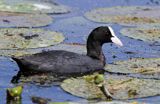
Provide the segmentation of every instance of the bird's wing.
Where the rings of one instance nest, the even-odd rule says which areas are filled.
[[[32,69],[36,71],[47,71],[57,73],[81,73],[86,72],[100,68],[102,68],[102,65],[100,65],[98,60],[95,60],[85,55],[83,55],[71,52],[65,51],[49,51],[47,52],[39,53],[32,55],[22,57],[17,61],[18,65],[19,63],[25,67],[29,69]],[[19,61],[21,62],[18,62]]]

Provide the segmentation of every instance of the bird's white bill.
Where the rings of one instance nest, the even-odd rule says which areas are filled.
[[[119,38],[115,36],[111,38],[112,42],[119,46],[123,46],[123,44]]]
[[[123,44],[120,39],[116,36],[113,30],[109,25],[108,27],[113,37],[111,37],[112,42],[119,46],[123,46]]]

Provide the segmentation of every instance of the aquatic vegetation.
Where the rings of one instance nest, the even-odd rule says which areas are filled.
[[[54,82],[60,79],[61,78],[54,77],[57,75],[53,76],[55,75],[51,73],[52,74],[40,74],[28,73],[28,74],[26,77],[25,75],[21,75],[19,79],[18,80],[14,79],[12,79],[12,83],[14,83],[18,81],[18,82],[22,84],[33,83],[38,86],[44,86],[49,87],[47,86],[52,86]],[[34,99],[32,100],[36,100],[37,99]],[[37,98],[38,102],[39,100]]]
[[[40,97],[32,96],[31,98],[33,103],[42,104],[49,104],[47,103],[51,100],[49,99]]]
[[[105,66],[105,70],[109,72],[119,73],[123,73],[128,74],[126,73],[135,74],[145,75],[147,78],[147,75],[150,79],[150,77],[153,78],[160,78],[159,76],[160,68],[160,58],[134,58],[136,59],[132,59],[124,61],[119,61],[112,63],[114,64],[109,64]]]
[[[141,79],[129,77],[124,76],[120,75],[114,75],[108,74],[105,76],[105,80],[104,87],[113,95],[111,96],[115,99],[126,99],[139,98],[143,97],[154,96],[160,94],[159,88],[160,84],[160,80],[148,79]],[[76,78],[72,78],[64,80],[62,84],[61,85],[62,88],[69,93],[70,93],[76,96],[82,97],[88,99],[101,99],[99,98],[104,99],[105,97],[105,96],[99,88],[99,87],[94,84],[93,82],[89,82],[83,77],[80,77]],[[91,77],[93,76],[92,74]]]
[[[160,80],[148,79],[142,79],[130,77],[114,75],[108,75],[110,74],[106,75],[106,86],[114,98],[119,99],[125,99],[140,98],[145,97],[158,95],[160,92],[157,90],[160,88],[158,88],[160,84]],[[109,80],[111,80],[112,83],[111,84]]]
[[[41,1],[37,1],[25,0],[21,1],[23,0],[15,0],[11,2],[10,0],[1,0],[0,3],[0,11],[12,12],[25,13],[57,13],[55,14],[59,13],[57,14],[62,13],[66,13],[70,12],[70,11],[69,7],[62,5],[61,5],[54,3],[48,3]]]
[[[53,45],[58,44],[64,40],[64,36],[60,33],[52,31],[46,31],[42,29],[33,29],[19,28],[13,29],[15,28],[7,28],[3,29],[0,29],[1,34],[0,35],[0,42],[1,44],[0,49],[23,49],[34,48],[45,47]]]
[[[105,98],[104,94],[103,94],[97,85],[93,82],[89,82],[82,77],[78,77],[80,78],[72,78],[64,80],[62,84],[61,85],[62,88],[69,93],[73,94],[74,95],[88,99],[93,99],[97,98],[98,99]]]
[[[49,102],[49,104],[80,104],[85,103],[89,104],[87,103],[91,104],[89,103],[94,104],[143,104],[145,103],[135,102],[130,102],[116,101],[111,101],[113,102],[109,101],[108,103],[108,101],[104,102],[106,101],[103,101],[99,102]],[[147,104],[146,102],[145,104]]]
[[[36,27],[45,26],[51,24],[53,20],[51,17],[45,14],[29,14],[17,13],[1,12],[0,13],[1,17],[0,18],[0,27]]]
[[[98,84],[103,83],[104,79],[104,75],[100,74],[99,74],[95,76],[94,80],[95,84]]]
[[[144,27],[130,28],[125,28],[120,31],[124,36],[127,36],[135,39],[139,39],[145,41],[154,43],[155,42],[160,42],[160,28],[158,27],[152,27],[142,26]]]
[[[78,104],[80,103],[72,102],[51,102],[48,104]]]
[[[97,22],[108,23],[117,23],[123,25],[127,25],[131,26],[136,25],[145,25],[143,24],[152,25],[159,25],[160,23],[159,14],[160,14],[158,10],[160,9],[160,7],[158,6],[128,6],[116,6],[118,7],[104,8],[98,8],[90,11],[85,14],[85,17],[89,19],[90,20]],[[151,14],[153,15],[150,15]]]
[[[22,86],[18,86],[13,88],[8,88],[7,91],[7,98],[10,99],[17,100],[21,99],[21,95],[23,90],[23,87]]]
[[[20,56],[32,54],[39,53],[44,51],[55,50],[65,50],[81,54],[86,54],[86,49],[85,45],[71,44],[59,44],[49,47],[31,49],[17,49],[19,50],[15,49],[10,49],[12,50],[5,49],[1,49],[0,51],[0,55],[3,56]]]

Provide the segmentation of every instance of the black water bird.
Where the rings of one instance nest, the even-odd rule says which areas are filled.
[[[89,35],[87,41],[87,47],[86,45],[87,51],[87,55],[84,55],[67,51],[63,50],[54,50],[40,53],[36,53],[36,54],[18,57],[13,57],[12,59],[16,61],[19,67],[21,72],[43,72],[59,74],[71,74],[86,73],[101,70],[103,70],[105,63],[105,57],[102,51],[102,45],[105,43],[114,43],[120,46],[123,46],[122,42],[118,38],[115,34],[112,28],[108,26],[102,26],[95,28]]]

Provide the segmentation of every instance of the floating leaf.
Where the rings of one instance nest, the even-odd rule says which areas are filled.
[[[111,75],[107,74],[106,77],[106,87],[115,99],[127,99],[140,98],[144,97],[155,96],[160,94],[159,87],[160,89],[160,80],[148,79],[141,79],[129,77],[117,75]]]
[[[51,102],[48,104],[78,104],[80,103],[72,102]]]
[[[48,3],[41,1],[25,0],[16,0],[12,1],[8,0],[1,0],[0,7],[0,11],[14,12],[25,13],[57,13],[55,14],[59,13],[57,14],[62,13],[66,13],[70,12],[69,8],[68,7],[63,5],[59,5],[55,3]]]
[[[86,81],[84,77],[79,77],[77,78],[73,78],[64,80],[62,84],[61,85],[62,88],[69,93],[70,93],[77,96],[89,99],[96,99],[96,98],[98,99],[105,98],[104,94],[102,93],[98,86],[95,86],[97,85],[93,82],[91,82],[87,80]]]
[[[15,28],[6,28],[4,29],[0,29],[1,34],[0,35],[0,49],[23,49],[34,48],[45,47],[57,44],[63,41],[64,39],[63,35],[60,33],[52,31],[47,31],[40,29],[33,29],[19,28],[13,29]]]
[[[129,102],[117,101],[113,101],[109,102],[99,102],[94,104],[146,104],[148,103],[138,102]]]
[[[64,50],[73,52],[81,54],[86,54],[86,47],[85,45],[71,44],[57,44],[57,45],[49,47],[40,48],[34,49],[25,49],[19,50],[15,49],[7,50],[9,49],[4,50],[0,50],[0,55],[5,56],[21,56],[31,54],[39,53],[44,51],[55,50]]]
[[[104,102],[106,101],[102,102],[103,101],[99,102],[51,102],[48,104],[148,104],[146,103],[134,102],[130,102],[116,101],[112,101],[106,102],[108,101]]]
[[[125,28],[121,30],[121,33],[124,35],[135,39],[139,39],[144,41],[155,42],[160,42],[160,27],[140,27],[138,28]]]
[[[0,27],[37,27],[49,25],[53,21],[51,17],[45,14],[28,14],[16,13],[0,12]]]
[[[160,93],[159,89],[160,87],[160,80],[148,79],[141,79],[129,77],[117,75],[114,75],[106,74],[105,78],[105,82],[104,87],[111,93],[113,98],[116,99],[128,99],[145,97],[159,95]],[[77,78],[73,78],[64,80],[64,81],[61,85],[62,88],[69,93],[73,94],[73,95],[89,99],[92,98],[104,98],[104,96],[102,92],[102,90],[98,89],[98,88],[93,82],[89,82],[83,77],[79,77]]]
[[[158,6],[128,6],[130,7],[124,6],[116,6],[118,7],[105,8],[101,8],[95,9],[85,14],[86,18],[90,19],[91,20],[96,22],[109,23],[116,23],[124,25],[141,25],[145,24],[152,25],[158,25],[160,24],[160,20],[159,15],[160,17],[160,10],[159,12],[160,7]]]
[[[115,62],[112,64],[108,64],[105,66],[105,70],[109,72],[119,73],[123,73],[128,74],[126,73],[134,74],[138,74],[143,75],[150,78],[160,78],[160,58],[144,58],[146,59],[140,58],[134,58],[136,59],[132,59],[124,61],[119,61]]]
[[[22,75],[19,77],[18,74],[15,78],[14,76],[15,79],[12,79],[12,83],[14,83],[18,82],[22,84],[27,83],[33,83],[38,86],[45,86],[46,87],[51,86],[55,83],[56,83],[57,80],[58,81],[60,82],[58,82],[57,83],[61,82],[60,81],[60,80],[65,78],[62,78],[64,77],[58,78],[53,75],[53,73],[37,74],[30,73],[30,74],[26,76]]]

